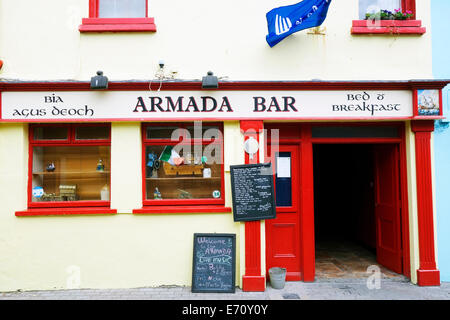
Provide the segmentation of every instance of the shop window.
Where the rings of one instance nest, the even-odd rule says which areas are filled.
[[[59,207],[102,206],[109,207],[110,201],[110,147],[110,125],[103,124],[87,125],[52,125],[31,125],[30,130],[30,160],[29,207]]]
[[[359,8],[359,20],[353,20],[352,34],[422,34],[426,32],[426,28],[421,26],[421,21],[416,19],[416,7],[415,0],[358,0]]]
[[[89,18],[83,18],[82,24],[79,28],[80,32],[122,32],[156,31],[156,27],[154,23],[154,18],[148,17],[148,0],[89,0]]]
[[[144,206],[171,205],[224,205],[223,152],[223,146],[222,125],[197,122],[173,125],[169,124],[143,124],[143,138]]]

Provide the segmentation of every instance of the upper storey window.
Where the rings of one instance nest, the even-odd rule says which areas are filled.
[[[359,7],[358,16],[358,20],[354,20],[352,26],[352,34],[387,34],[394,35],[401,34],[420,35],[426,33],[426,28],[422,27],[421,20],[416,19],[416,0],[358,0]]]
[[[394,13],[396,9],[401,9],[402,7],[401,0],[359,0],[359,19],[362,20],[366,19],[366,14],[376,14],[382,10],[386,10]]]
[[[98,0],[98,18],[142,18],[146,17],[147,9],[147,0]]]
[[[79,28],[80,32],[139,32],[148,31],[152,32],[156,31],[156,27],[154,23],[154,18],[148,17],[148,0],[89,0],[89,18],[84,18]]]

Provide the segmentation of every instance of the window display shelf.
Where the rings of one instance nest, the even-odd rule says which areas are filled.
[[[164,181],[183,180],[206,180],[204,181],[213,180],[221,180],[221,177],[213,177],[209,178],[199,177],[173,177],[167,178],[169,177],[165,177],[163,178],[146,178],[146,180],[159,181]]]
[[[109,171],[84,171],[82,172],[33,172],[33,175],[43,175],[51,177],[64,176],[82,176],[93,175],[91,176],[108,174],[111,172]]]

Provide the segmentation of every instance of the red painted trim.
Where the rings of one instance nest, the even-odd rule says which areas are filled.
[[[414,132],[433,132],[434,130],[434,121],[412,121],[411,124],[411,130]]]
[[[418,112],[418,91],[419,90],[415,89],[413,91],[413,109],[413,118],[415,118],[419,117]]]
[[[232,207],[217,206],[153,206],[149,207],[144,207],[139,209],[135,209],[131,212],[134,214],[154,214],[177,213],[229,213],[232,211]]]
[[[417,270],[418,284],[420,286],[440,286],[440,271],[436,269],[434,270],[423,270],[419,269]]]
[[[285,129],[291,127],[295,130],[299,125],[301,129],[299,135],[293,134],[289,134],[289,138],[285,139],[280,131],[279,144],[300,144],[301,148],[301,204],[302,219],[301,223],[302,245],[301,243],[303,281],[314,281],[315,269],[315,260],[310,260],[315,256],[314,229],[314,188],[312,154],[312,148],[310,144],[322,143],[335,144],[343,143],[372,144],[378,144],[395,143],[399,144],[400,166],[400,183],[401,205],[402,233],[403,265],[403,274],[409,278],[411,274],[409,237],[409,214],[407,180],[406,151],[405,142],[405,123],[397,122],[371,123],[356,122],[337,122],[332,123],[265,123],[265,129]],[[399,138],[315,138],[311,137],[311,126],[398,126],[399,130]],[[416,121],[415,127],[423,130],[431,128],[432,121]],[[291,275],[287,275],[287,280],[289,281],[294,277]],[[267,139],[266,143],[270,144],[271,140]]]
[[[83,18],[82,21],[83,25],[98,25],[103,24],[110,25],[121,24],[119,25],[130,24],[154,24],[154,18]]]
[[[301,251],[301,262],[303,266],[303,281],[314,281],[315,275],[315,256],[314,213],[314,186],[313,163],[313,151],[311,135],[311,124],[302,124],[301,128],[300,159],[301,166],[300,167],[301,172],[300,175],[301,182],[300,183],[301,188],[300,201],[300,214],[301,242],[303,247]]]
[[[28,208],[66,208],[89,207],[109,207],[110,205],[110,201],[92,201],[88,200],[84,201],[69,201],[59,202],[55,201],[41,202],[31,202],[31,191],[29,194],[30,201],[28,204]]]
[[[223,134],[223,122],[204,122],[209,126],[218,126],[222,134],[222,138],[214,139],[187,139],[186,137],[182,137],[177,141],[173,141],[170,139],[147,139],[146,130],[149,127],[155,126],[159,127],[164,126],[173,126],[174,124],[170,123],[156,122],[150,123],[142,123],[141,128],[142,150],[142,192],[143,206],[172,206],[207,205],[224,205],[225,203],[224,151]],[[220,145],[222,157],[221,162],[221,199],[188,199],[190,200],[182,199],[161,199],[163,200],[146,199],[146,160],[145,155],[147,146],[158,145],[175,145],[181,141],[187,144],[197,144],[208,145],[212,143]],[[195,124],[190,118],[188,122],[177,122],[176,125],[179,128],[186,128]]]
[[[147,22],[142,24],[134,23],[134,24],[127,22],[123,24],[111,24],[101,23],[95,24],[89,20],[89,23],[84,24],[88,18],[83,19],[83,24],[79,26],[79,30],[81,33],[90,32],[157,32],[156,26],[153,21],[153,18],[147,18]]]
[[[402,7],[402,11],[404,12],[408,11],[412,11],[414,15],[413,15],[412,19],[416,19],[417,14],[416,11],[416,0],[402,0],[402,4],[401,2]]]
[[[109,128],[109,138],[102,140],[75,140],[75,131],[77,127],[96,126],[96,124],[34,124],[29,126],[28,135],[28,177],[27,194],[28,208],[59,208],[56,210],[65,210],[70,211],[70,208],[81,210],[81,207],[86,207],[90,208],[95,207],[110,207],[110,201],[95,200],[93,201],[60,201],[38,202],[33,202],[31,194],[33,169],[33,147],[44,146],[111,146],[111,123],[106,123],[99,126],[104,126]],[[34,140],[34,130],[38,127],[65,127],[68,131],[68,136],[66,140],[57,140],[53,141],[49,140]],[[110,195],[111,193],[111,175],[110,177]]]
[[[261,228],[260,221],[247,221],[245,224],[245,273],[242,278],[243,286],[242,291],[265,291],[265,276],[261,274],[261,234],[260,230]],[[262,121],[240,121],[240,125],[241,131],[244,135],[244,141],[251,137],[255,138],[259,143],[259,134],[256,134],[261,131],[264,125]],[[257,152],[251,160],[246,152],[245,154],[245,163],[247,164],[260,162],[259,152]]]
[[[393,35],[391,34],[398,35],[402,34],[413,35],[421,35],[426,33],[426,27],[407,27],[391,25],[389,26],[381,26],[373,27],[375,26],[357,27],[351,27],[351,34],[355,35],[366,34],[372,34]]]
[[[377,26],[378,27],[421,27],[423,21],[419,20],[378,20],[377,22],[376,20]],[[352,23],[352,27],[363,27],[374,28],[373,23],[369,20],[353,20]]]
[[[270,117],[271,118],[266,117],[257,121],[263,121],[267,119],[271,121],[306,121],[304,120],[313,121],[345,121],[349,122],[354,121],[396,121],[419,120],[434,120],[445,119],[445,116],[418,116],[414,117],[339,117],[292,117],[288,118]],[[35,119],[31,120],[27,119],[0,119],[0,122],[9,123],[88,123],[111,122],[121,122],[125,121],[136,122],[160,122],[162,118],[153,118],[110,118],[88,119]],[[244,118],[236,116],[237,117],[211,118],[189,118],[188,121],[234,121],[238,120],[249,121],[254,121],[256,118]],[[164,119],[164,121],[171,122],[179,122],[187,119],[180,116],[180,118],[170,118]]]
[[[436,265],[435,254],[434,231],[433,213],[432,184],[431,155],[431,133],[434,129],[434,121],[413,121],[411,127],[413,132],[415,132],[416,174],[418,222],[419,233],[419,259],[420,265],[417,273],[419,286],[440,286],[440,281],[439,272]]]
[[[247,292],[264,292],[265,290],[266,280],[264,276],[253,276],[243,275],[243,284],[242,291]]]
[[[111,209],[108,207],[84,207],[82,208],[50,208],[34,209],[30,209],[22,211],[16,211],[15,214],[17,216],[38,216],[61,215],[106,215],[117,214],[117,209]]]
[[[450,83],[450,80],[410,80],[388,81],[372,81],[367,81],[238,81],[219,83],[220,91],[232,90],[235,91],[245,91],[249,90],[260,91],[264,91],[277,90],[281,91],[304,90],[312,90],[316,91],[325,90],[400,90],[427,89],[441,89]],[[0,91],[90,91],[90,82],[47,82],[38,81],[34,82],[0,82]],[[124,82],[110,81],[108,84],[108,91],[119,91],[136,90],[148,91],[150,79],[149,81]],[[184,90],[201,91],[201,81],[191,82],[177,81],[179,82],[164,82],[161,91],[180,91]],[[157,90],[160,85],[154,83],[151,88]]]
[[[224,199],[192,199],[188,200],[182,199],[163,199],[159,200],[149,199],[144,199],[143,202],[143,206],[170,206],[203,205],[224,205],[225,202]],[[145,192],[144,195],[145,197]]]
[[[264,125],[262,121],[260,120],[251,120],[249,121],[241,121],[240,123],[240,127],[241,133],[252,133],[250,132],[257,133],[261,133],[264,127]]]
[[[145,18],[99,18],[99,0],[89,0],[89,18],[83,18],[82,23],[79,27],[80,32],[156,32],[156,26],[154,22],[154,18],[148,18],[148,0],[146,2]]]

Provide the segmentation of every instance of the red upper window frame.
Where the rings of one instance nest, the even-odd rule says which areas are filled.
[[[402,0],[401,3],[403,12],[407,11],[411,11],[413,13],[413,17],[408,20],[380,20],[378,26],[373,26],[370,21],[366,20],[353,20],[352,24],[351,33],[354,34],[392,34],[399,35],[397,34],[421,35],[426,33],[426,28],[422,26],[422,21],[416,19],[417,15],[416,8],[416,0]]]
[[[183,212],[228,212],[232,210],[225,207],[225,192],[224,169],[224,140],[216,137],[212,139],[199,139],[191,138],[189,142],[196,144],[220,143],[222,156],[221,173],[221,197],[218,199],[166,199],[160,200],[146,199],[145,165],[146,147],[150,145],[159,145],[167,143],[168,139],[151,139],[147,138],[147,128],[154,126],[161,127],[170,126],[168,127],[176,126],[180,128],[185,128],[192,125],[194,122],[172,123],[142,123],[142,190],[143,208],[133,210],[133,213],[140,213]],[[223,123],[211,122],[202,122],[207,126],[218,126],[223,135]],[[183,141],[187,142],[186,137],[180,137],[179,141]],[[176,144],[176,141],[172,141],[171,144]]]
[[[83,18],[82,23],[79,27],[79,32],[156,32],[156,26],[152,17],[148,17],[148,0],[146,0],[146,10],[144,18],[99,18],[99,0],[89,0],[89,18]]]

